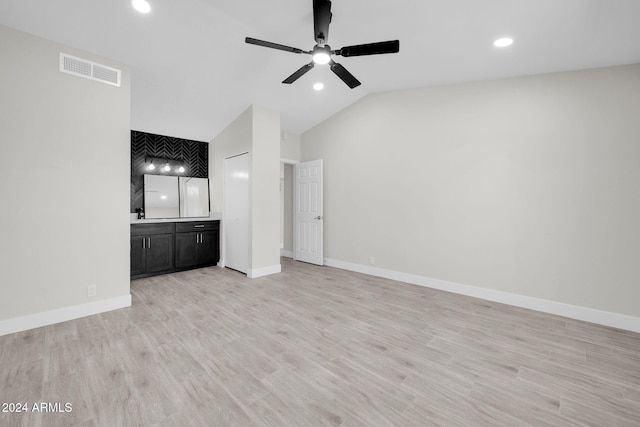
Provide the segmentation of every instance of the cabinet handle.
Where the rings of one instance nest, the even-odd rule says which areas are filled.
[[[149,239],[148,237],[148,247],[150,250],[151,246],[150,237]]]
[[[194,228],[203,228],[206,226],[204,225],[195,225]]]
[[[144,237],[142,241],[143,245],[143,249],[146,249],[146,240]]]

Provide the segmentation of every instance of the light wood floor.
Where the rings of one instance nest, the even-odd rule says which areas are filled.
[[[165,426],[302,426],[549,425],[640,426],[640,335],[438,291],[325,267],[318,267],[283,259],[283,274],[250,280],[238,273],[220,268],[201,269],[132,282],[133,307],[12,335],[0,337],[0,402],[71,402],[72,413],[0,414],[0,425]]]

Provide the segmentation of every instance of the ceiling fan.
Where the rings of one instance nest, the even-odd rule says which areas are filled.
[[[332,19],[331,6],[331,0],[313,0],[314,34],[316,44],[311,51],[305,51],[301,49],[248,37],[244,38],[246,43],[299,54],[312,54],[312,61],[296,71],[281,83],[291,84],[313,68],[316,64],[320,65],[329,64],[330,70],[352,89],[362,84],[348,70],[331,59],[331,55],[337,55],[345,57],[395,53],[399,52],[399,40],[395,40],[350,46],[344,47],[338,50],[332,50],[327,43],[328,39],[329,25]]]

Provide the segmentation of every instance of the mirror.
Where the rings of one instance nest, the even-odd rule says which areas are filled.
[[[210,208],[209,205],[209,183],[207,178],[183,177],[179,177],[180,213],[180,217],[208,217]]]
[[[176,177],[156,175],[144,175],[144,196],[145,218],[179,218],[179,213],[178,183]]]
[[[145,174],[143,178],[144,182],[144,203],[145,219],[164,219],[188,217],[209,217],[209,179],[203,178],[183,177]]]

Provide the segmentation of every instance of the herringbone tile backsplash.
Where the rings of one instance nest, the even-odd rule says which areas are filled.
[[[146,170],[145,158],[167,159],[176,162],[181,162],[185,168],[185,172],[179,175],[203,178],[208,178],[208,143],[131,130],[131,213],[135,213],[135,209],[143,206],[143,174],[156,174],[168,175],[156,170],[155,172]]]

